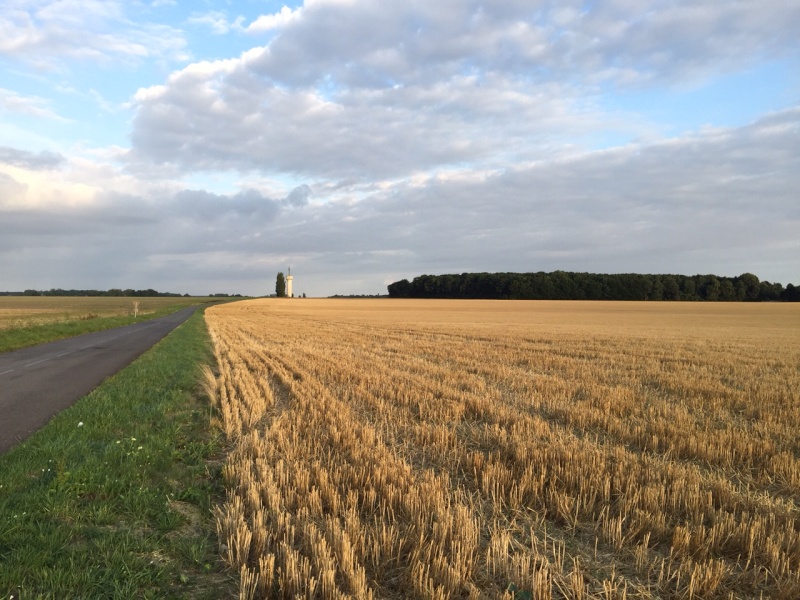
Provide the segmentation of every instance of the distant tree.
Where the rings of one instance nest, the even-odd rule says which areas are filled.
[[[410,282],[406,278],[388,285],[388,292],[390,297],[399,298],[406,298],[410,297],[411,291],[411,286]]]
[[[582,272],[579,277],[580,284],[584,292],[585,299],[600,300],[605,298],[604,278],[599,276],[593,276]]]
[[[703,278],[703,281],[700,286],[700,295],[704,300],[711,301],[716,301],[720,300],[721,290],[722,292],[721,284],[718,278],[713,275],[708,275]]]
[[[720,299],[726,301],[736,301],[736,293],[732,279],[726,278],[721,281],[720,290]]]
[[[555,289],[549,274],[542,272],[536,272],[531,277],[532,285],[534,289],[533,299],[553,299],[555,294]]]
[[[680,288],[678,283],[675,277],[671,275],[667,275],[663,277],[663,284],[664,288],[663,297],[666,300],[678,300],[680,295]]]
[[[696,283],[692,278],[688,277],[681,277],[681,292],[680,299],[689,301],[693,300],[697,300],[696,291]]]
[[[760,289],[760,282],[757,276],[750,273],[744,273],[738,277],[735,286],[737,294],[737,299],[741,301],[754,301],[758,300]]]
[[[283,272],[279,272],[277,276],[276,283],[276,293],[277,297],[286,297],[286,281]]]
[[[656,278],[653,283],[651,294],[649,299],[659,301],[664,299],[665,288],[663,283],[660,278]]]
[[[522,275],[516,275],[511,280],[509,288],[510,293],[509,295],[511,299],[531,299],[535,297],[533,287],[529,278]]]
[[[781,300],[789,302],[800,302],[800,286],[794,286],[793,284],[789,283],[781,294]]]
[[[758,300],[761,301],[778,301],[780,298],[783,291],[783,286],[779,283],[771,283],[767,281],[760,281]]]
[[[551,273],[471,273],[417,276],[410,282],[406,279],[388,284],[389,297],[422,298],[541,299],[634,301],[643,300],[732,301],[794,301],[800,293],[800,288],[791,285],[785,289],[780,283],[760,282],[756,276],[748,273],[734,278],[711,275],[693,275],[596,274],[555,271]]]

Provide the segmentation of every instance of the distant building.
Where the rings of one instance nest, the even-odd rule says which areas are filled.
[[[291,274],[291,269],[289,266],[288,270],[288,274],[286,278],[286,296],[290,298],[293,297],[293,277]]]

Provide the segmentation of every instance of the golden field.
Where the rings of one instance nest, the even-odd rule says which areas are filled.
[[[174,297],[82,297],[34,296],[0,296],[0,331],[45,324],[103,317],[133,315],[133,301],[139,301],[139,315],[146,315],[154,312],[160,308],[180,304],[187,305],[197,303],[197,299]]]
[[[301,300],[265,299],[215,306],[205,312],[219,367],[206,382],[231,448],[224,471],[229,499],[216,510],[223,558],[240,576],[241,597],[327,598],[800,598],[800,306],[788,304],[647,303],[401,300],[383,299]]]

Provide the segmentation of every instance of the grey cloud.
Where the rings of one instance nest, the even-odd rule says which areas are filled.
[[[307,205],[309,198],[312,194],[312,190],[308,185],[304,184],[297,187],[292,190],[287,197],[286,200],[291,206],[300,207]]]
[[[99,194],[92,203],[75,207],[21,208],[0,208],[0,261],[4,266],[4,285],[14,288],[84,287],[88,288],[129,287],[152,287],[163,290],[197,293],[235,290],[206,287],[206,282],[227,282],[232,277],[252,278],[255,268],[249,259],[243,263],[242,256],[263,255],[272,248],[269,232],[284,203],[252,190],[230,195],[219,195],[200,190],[185,190],[179,193],[145,197],[116,193]],[[0,189],[5,182],[0,176]]]
[[[218,221],[224,219],[257,219],[262,222],[268,222],[275,218],[280,209],[280,202],[264,196],[256,190],[246,190],[233,195],[220,195],[201,190],[185,190],[175,194],[175,202],[172,208],[173,213],[179,216],[188,214],[194,218]]]
[[[387,3],[375,0],[345,4],[321,2],[305,6],[268,46],[255,67],[260,73],[290,85],[313,86],[328,78],[345,85],[387,86],[429,83],[473,68],[485,72],[504,72],[544,82],[554,77],[594,79],[598,77],[624,83],[634,72],[638,83],[655,78],[693,77],[710,65],[734,66],[755,56],[796,56],[795,34],[800,26],[800,8],[790,0],[774,0],[764,3],[721,3],[714,0],[693,1],[665,0],[643,4],[620,0],[599,3],[565,2],[554,4],[507,1],[478,4],[461,2],[409,3]]]
[[[482,181],[434,181],[421,185],[402,184],[354,204],[333,204],[319,208],[315,220],[295,221],[304,233],[300,242],[291,226],[276,231],[274,241],[291,255],[309,258],[297,263],[298,272],[315,272],[317,277],[333,279],[337,261],[375,273],[375,279],[408,277],[426,272],[566,270],[660,272],[713,272],[732,276],[748,270],[773,281],[797,283],[796,257],[800,247],[795,233],[800,223],[795,194],[800,187],[800,110],[771,116],[748,127],[643,147],[630,147],[500,172]],[[383,291],[366,285],[358,291]]]
[[[704,131],[683,138],[553,159],[488,172],[482,177],[468,170],[417,180],[402,180],[377,186],[302,185],[281,198],[272,198],[254,189],[226,196],[196,189],[145,197],[106,194],[90,207],[4,211],[0,220],[0,253],[6,284],[18,290],[27,287],[144,287],[194,293],[218,291],[264,294],[274,291],[275,274],[291,264],[298,294],[325,295],[336,293],[385,293],[387,282],[428,272],[567,270],[614,272],[712,272],[732,276],[749,270],[765,280],[797,283],[799,217],[796,194],[800,184],[800,108],[772,114],[745,127]],[[299,205],[312,188],[315,201]]]
[[[16,208],[0,211],[0,248],[27,247],[33,239],[39,248],[64,245],[74,245],[74,239],[80,237],[87,243],[101,239],[114,239],[120,243],[124,240],[133,240],[138,238],[137,232],[142,231],[157,222],[154,218],[146,218],[130,213],[107,208],[105,210],[95,207],[91,209],[82,208],[68,209],[64,208],[43,210]]]
[[[60,167],[67,161],[61,154],[47,151],[36,153],[8,147],[0,147],[0,163],[35,170],[42,170],[55,169]]]

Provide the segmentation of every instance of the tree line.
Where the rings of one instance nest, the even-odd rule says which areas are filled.
[[[0,295],[9,296],[78,296],[103,297],[189,297],[189,294],[184,294],[165,292],[161,292],[151,289],[141,290],[125,289],[93,290],[62,289],[58,288],[47,290],[42,290],[28,289],[23,292],[0,292]]]
[[[411,281],[404,279],[388,285],[389,297],[398,298],[499,299],[583,300],[728,301],[800,301],[800,287],[789,284],[784,288],[782,284],[759,280],[757,276],[747,273],[734,277],[706,275],[601,274],[556,271],[529,273],[472,273],[418,276]]]

